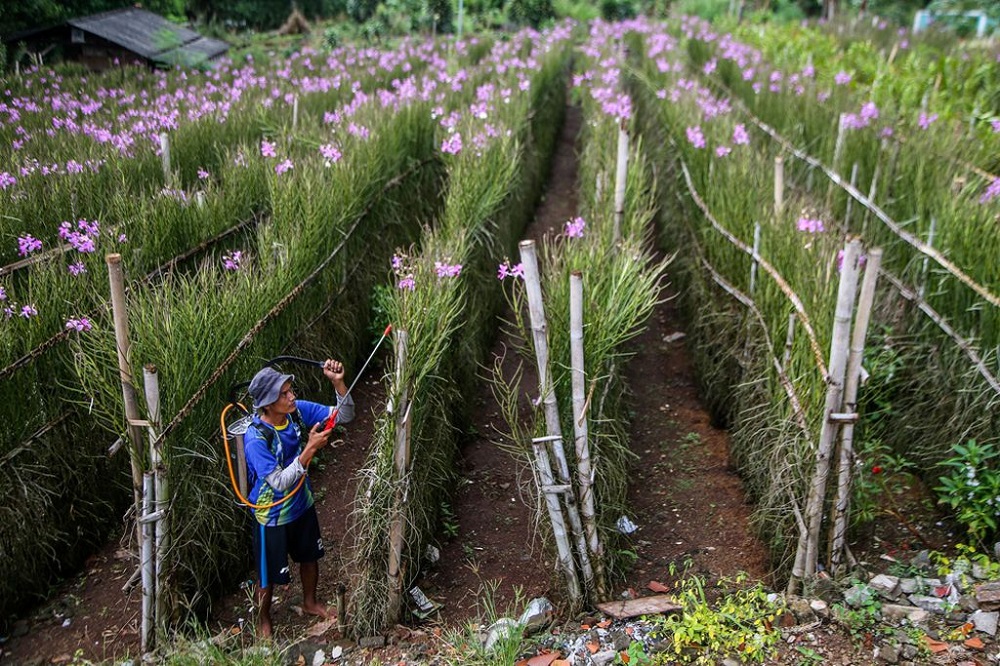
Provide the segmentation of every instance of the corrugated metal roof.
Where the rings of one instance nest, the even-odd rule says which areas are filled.
[[[192,64],[200,59],[211,59],[225,52],[229,48],[228,44],[219,40],[204,37],[196,32],[178,25],[152,12],[138,8],[125,8],[67,21],[70,26],[98,36],[148,59],[163,62]]]

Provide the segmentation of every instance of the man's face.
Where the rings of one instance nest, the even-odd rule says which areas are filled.
[[[282,385],[278,398],[273,404],[269,406],[269,410],[276,414],[288,414],[296,410],[296,396],[294,391],[291,386],[291,381],[289,380]]]

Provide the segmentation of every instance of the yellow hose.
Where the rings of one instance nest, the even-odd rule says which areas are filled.
[[[299,481],[292,491],[280,499],[267,504],[258,505],[252,503],[244,497],[240,491],[236,480],[230,453],[228,436],[225,421],[226,414],[234,405],[231,403],[226,406],[221,413],[220,422],[228,469],[233,490],[243,505],[255,510],[266,509],[279,505],[287,501],[297,493],[302,487],[306,478],[305,474],[301,477]],[[241,404],[238,405],[246,412],[246,408]]]

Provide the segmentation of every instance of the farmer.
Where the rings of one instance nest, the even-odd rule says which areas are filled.
[[[288,584],[290,579],[287,558],[299,563],[303,594],[303,612],[327,618],[326,606],[317,600],[318,560],[325,555],[307,469],[315,454],[327,445],[331,431],[323,428],[334,407],[297,399],[292,387],[293,377],[266,366],[256,374],[248,387],[256,412],[244,437],[248,474],[253,483],[249,499],[252,504],[264,507],[291,495],[289,499],[273,506],[253,510],[258,524],[254,532],[254,555],[258,577],[259,634],[264,637],[272,635],[271,607],[274,584]],[[337,423],[349,422],[354,417],[354,404],[344,381],[344,368],[341,362],[328,358],[323,364],[323,372],[333,385],[337,396]],[[305,475],[303,487],[294,490]]]

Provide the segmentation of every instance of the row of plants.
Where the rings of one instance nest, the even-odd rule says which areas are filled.
[[[203,294],[229,299],[233,290],[262,294],[248,279],[237,279],[250,263],[265,260],[275,273],[273,291],[282,289],[329,253],[340,237],[322,226],[333,220],[351,220],[376,200],[379,206],[368,213],[376,227],[386,224],[399,241],[412,237],[418,215],[434,207],[433,165],[406,179],[402,192],[380,202],[382,185],[430,159],[430,100],[445,96],[431,77],[398,81],[367,101],[359,97],[327,113],[339,113],[334,141],[319,117],[303,121],[288,140],[266,135],[226,152],[222,168],[203,184],[204,206],[192,203],[193,197],[118,198],[130,224],[113,227],[88,221],[88,228],[71,228],[79,244],[92,243],[94,251],[76,251],[85,270],[69,277],[63,259],[37,263],[16,275],[36,294],[52,293],[52,303],[72,303],[73,345],[55,344],[4,378],[4,392],[18,398],[3,401],[14,428],[5,431],[3,466],[8,509],[0,521],[10,556],[38,585],[13,585],[3,594],[5,614],[44,589],[45,582],[75,561],[117,525],[127,496],[118,480],[124,459],[108,460],[107,448],[116,433],[125,432],[119,412],[121,393],[102,394],[87,373],[99,370],[91,358],[108,350],[92,345],[110,335],[106,280],[95,250],[120,251],[130,276],[137,279],[149,269],[191,247],[191,243],[236,222],[246,208],[273,212],[257,224],[150,285],[133,287],[158,305],[148,305],[163,317],[173,310],[163,290],[176,287],[188,299],[186,315],[196,319],[205,307],[214,307],[231,334],[241,336],[248,330],[232,324],[242,320],[221,301],[203,302]],[[158,319],[151,330],[176,334],[178,361],[191,370],[185,346],[205,338],[194,320],[178,329]],[[210,484],[215,494],[227,490],[205,457],[190,461],[200,472],[193,477]],[[3,337],[12,358],[38,342],[27,329]],[[203,383],[212,370],[196,362],[201,371],[181,373],[187,381]],[[338,353],[347,358],[356,351],[357,335],[345,337]],[[205,356],[209,364],[224,356],[219,338],[207,338],[215,351]],[[39,520],[48,527],[40,537],[25,528],[25,520]],[[199,584],[220,581],[210,567],[192,579]],[[346,191],[334,195],[326,190],[334,173]],[[193,394],[180,386],[169,389],[176,401]],[[278,270],[295,251],[297,271]],[[207,443],[210,419],[193,429]],[[5,321],[6,327],[32,324],[26,316]],[[400,215],[392,207],[396,198],[409,199]],[[206,286],[214,279],[229,283],[228,291]],[[311,215],[312,231],[299,230],[305,215]],[[361,289],[361,311],[367,311],[367,289]],[[195,545],[205,543],[194,521]],[[239,575],[230,563],[222,562],[230,577]],[[225,508],[221,519],[232,520],[232,509]],[[429,53],[441,70],[450,66]],[[450,81],[451,75],[443,70],[435,76]],[[396,140],[376,134],[396,131]],[[326,284],[326,295],[342,289]],[[398,215],[400,223],[378,221]],[[239,529],[222,531],[231,540]],[[375,252],[379,244],[361,243]],[[398,128],[388,121],[399,114]],[[220,516],[209,511],[209,523]],[[346,125],[362,129],[347,133]],[[295,233],[295,243],[284,237]]]
[[[867,245],[885,247],[884,267],[903,287],[882,289],[877,320],[879,327],[865,361],[876,369],[860,398],[866,417],[860,426],[862,473],[872,488],[872,469],[908,462],[926,471],[920,475],[931,486],[939,486],[939,498],[968,529],[970,538],[980,542],[996,532],[995,499],[975,477],[995,474],[996,465],[967,454],[978,446],[992,449],[1000,437],[1000,422],[996,418],[998,359],[996,352],[999,309],[995,301],[1000,278],[994,258],[1000,245],[992,220],[996,217],[996,176],[963,165],[976,161],[995,172],[1000,120],[983,116],[972,128],[945,105],[938,119],[935,105],[920,111],[913,94],[887,111],[864,97],[875,99],[879,86],[852,86],[852,72],[839,70],[835,59],[826,59],[827,74],[837,71],[844,88],[822,103],[780,84],[765,92],[762,81],[782,81],[781,72],[756,59],[762,78],[745,80],[740,76],[741,58],[755,59],[755,52],[731,41],[713,72],[757,114],[843,175],[857,168],[859,190],[875,194],[874,202],[919,241],[924,241],[978,284],[975,290],[942,263],[917,251],[894,231],[845,196],[813,185],[815,197],[825,201],[843,233],[860,235]],[[923,98],[938,102],[930,82],[920,74],[908,75],[904,69],[885,78],[925,91]],[[861,109],[850,116],[841,147],[834,134],[821,128],[832,118],[829,106],[836,99],[831,112]],[[951,468],[956,466],[973,475],[973,487],[985,491],[954,493]],[[702,50],[705,40],[689,49],[698,68],[713,60]],[[808,190],[813,178],[800,167],[795,184]],[[916,124],[902,130],[898,119],[918,114]],[[978,103],[990,88],[984,88],[966,104]],[[804,44],[798,60],[810,57]],[[822,47],[815,61],[824,61]],[[815,131],[807,129],[816,118]]]
[[[406,590],[419,573],[423,554],[438,532],[439,511],[454,483],[454,460],[460,433],[465,432],[471,407],[465,399],[478,376],[495,332],[494,317],[502,300],[494,278],[496,256],[508,253],[531,217],[554,147],[565,105],[565,89],[571,28],[565,24],[539,35],[523,31],[494,50],[484,62],[490,74],[466,106],[440,119],[438,139],[448,175],[441,211],[433,226],[425,229],[417,244],[398,249],[391,263],[393,286],[382,292],[383,308],[399,336],[405,334],[405,354],[396,361],[402,366],[389,375],[387,402],[391,407],[378,415],[371,453],[359,473],[352,565],[358,582],[352,586],[353,630],[360,635],[374,634],[398,620],[400,609],[392,596]],[[390,551],[393,522],[405,525],[400,578],[391,590]],[[401,428],[405,430],[411,454],[406,472],[397,463]]]

